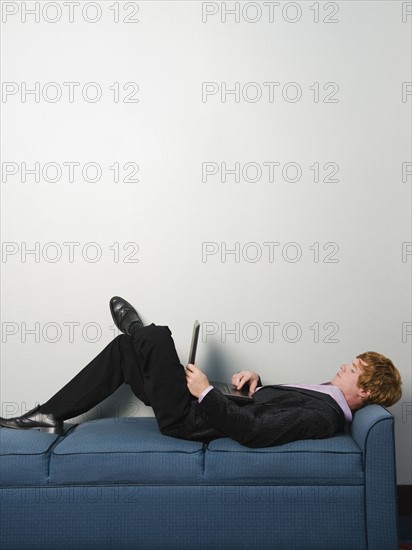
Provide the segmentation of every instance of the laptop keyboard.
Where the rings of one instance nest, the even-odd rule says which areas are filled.
[[[223,383],[219,382],[211,382],[211,384],[223,393],[232,393],[235,388],[232,384]]]

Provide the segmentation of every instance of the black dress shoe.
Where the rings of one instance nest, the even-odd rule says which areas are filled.
[[[40,405],[39,405],[22,416],[8,419],[2,418],[0,416],[0,426],[15,429],[33,429],[61,435],[63,432],[63,421],[56,419],[53,414],[45,414],[38,411]]]
[[[133,324],[132,333],[135,329],[143,327],[143,324],[139,316],[133,306],[121,297],[115,296],[110,301],[110,309],[112,317],[117,328],[126,335],[131,336],[130,330]]]

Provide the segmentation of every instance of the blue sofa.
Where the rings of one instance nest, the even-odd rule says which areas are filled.
[[[330,439],[299,441],[276,447],[249,449],[225,437],[206,444],[175,439],[160,434],[153,418],[109,418],[89,421],[76,425],[66,424],[63,436],[31,430],[0,429],[0,463],[1,489],[0,546],[2,550],[81,550],[85,549],[192,550],[266,549],[293,550],[397,550],[396,482],[392,415],[381,406],[370,405],[356,413],[350,432],[340,434]]]

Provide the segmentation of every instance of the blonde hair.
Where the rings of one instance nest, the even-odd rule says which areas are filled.
[[[390,406],[399,401],[402,395],[402,384],[401,377],[399,372],[390,359],[376,352],[368,351],[357,356],[364,364],[360,364],[361,372],[358,381],[358,386],[370,394],[365,398],[364,405],[374,403],[386,406]]]

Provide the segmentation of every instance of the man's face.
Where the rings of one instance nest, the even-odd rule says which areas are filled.
[[[350,363],[342,364],[335,376],[331,381],[331,384],[340,388],[344,395],[348,403],[350,408],[354,410],[358,408],[362,405],[363,399],[369,394],[358,386],[358,381],[359,377],[362,372],[361,367],[367,365],[357,357]]]

